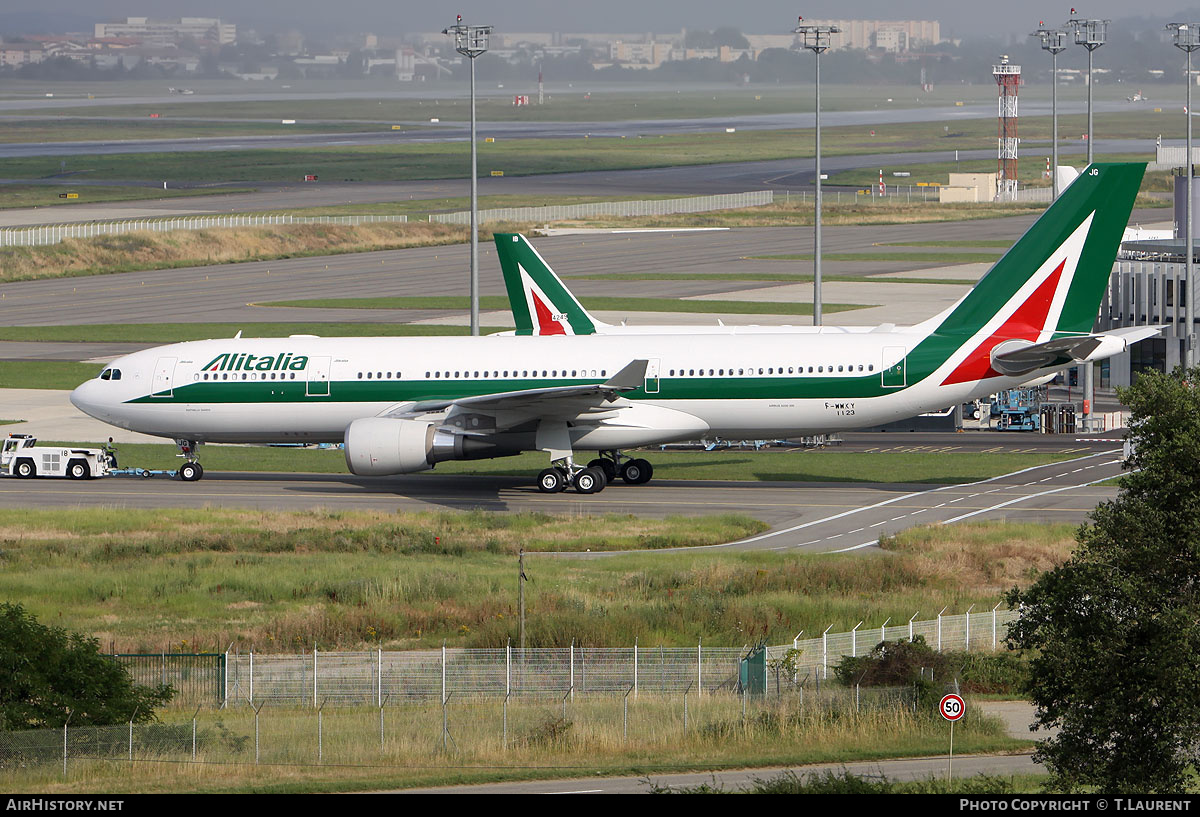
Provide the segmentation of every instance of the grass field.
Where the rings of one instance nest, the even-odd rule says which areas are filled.
[[[787,315],[812,315],[812,303],[797,303],[622,297],[588,297],[586,306],[592,310],[644,312],[753,314]],[[309,299],[259,303],[253,305],[264,307],[425,310],[468,310],[470,303],[468,298],[457,296],[428,296],[424,297],[385,297],[366,299]],[[480,296],[480,308],[491,310],[510,310],[508,296]],[[824,310],[831,313],[866,308],[862,305],[829,303],[822,306]]]
[[[0,143],[48,143],[70,141],[169,139],[232,136],[283,135],[305,133],[361,132],[373,130],[388,130],[386,126],[347,122],[299,123],[287,126],[278,121],[202,121],[186,118],[189,112],[179,111],[173,116],[150,118],[154,105],[142,118],[109,118],[98,116],[73,118],[69,116],[29,119],[20,119],[17,111],[5,117],[0,132]]]
[[[554,701],[513,699],[506,714],[498,702],[452,700],[446,715],[451,738],[442,749],[442,709],[434,704],[385,707],[381,741],[380,712],[374,708],[325,708],[320,717],[311,709],[267,706],[258,715],[258,750],[262,765],[255,765],[255,719],[251,707],[240,706],[221,712],[202,711],[197,720],[197,764],[190,763],[192,712],[167,714],[163,723],[134,728],[134,760],[74,760],[64,783],[60,762],[14,769],[0,783],[0,791],[65,793],[76,792],[220,792],[291,793],[373,790],[525,779],[544,779],[607,775],[643,776],[697,769],[738,768],[935,755],[944,749],[946,727],[933,711],[913,712],[901,702],[864,695],[860,712],[847,691],[808,691],[807,696],[749,701],[744,719],[739,699],[729,694],[690,696],[685,727],[682,697],[640,696],[629,701],[627,715],[620,696],[577,697],[565,710]],[[955,748],[962,753],[1024,750],[1028,744],[1006,737],[1000,723],[970,707],[956,730]],[[120,747],[122,727],[113,727],[110,739]]]
[[[516,637],[516,548],[526,546],[526,632],[529,646],[640,644],[738,646],[763,638],[769,643],[789,642],[797,631],[848,630],[860,621],[876,627],[888,617],[904,622],[917,611],[992,609],[1009,587],[1023,583],[1070,552],[1074,526],[995,523],[916,529],[884,542],[884,554],[797,554],[766,551],[648,552],[585,560],[527,554],[533,549],[648,547],[733,540],[761,529],[761,523],[738,515],[654,520],[631,516],[562,516],[476,512],[265,512],[212,508],[200,510],[73,509],[0,511],[0,595],[18,599],[43,620],[93,635],[122,652],[223,651],[232,644],[261,652],[410,647],[497,647]]]
[[[73,156],[67,169],[98,179],[261,182],[292,181],[304,174],[317,174],[325,181],[388,181],[461,177],[469,148],[460,143],[399,143],[390,145],[283,149],[232,150],[209,153],[152,153]],[[510,176],[574,171],[631,169],[806,157],[816,149],[812,129],[796,130],[752,130],[667,136],[501,140],[479,144],[479,172],[501,171]],[[983,118],[957,121],[951,133],[937,123],[847,126],[823,129],[823,156],[856,155],[894,151],[923,151],[972,148],[994,143],[994,121]],[[1097,117],[1096,131],[1109,138],[1138,137],[1146,133],[1146,114],[1124,113]],[[10,178],[38,178],[63,172],[59,156],[6,159],[5,175]],[[1023,138],[1030,141],[1049,136],[1049,117],[1022,119]],[[869,184],[873,171],[850,171],[832,176],[831,184]],[[884,168],[885,173],[907,169],[918,174],[903,180],[906,185],[924,179],[936,166],[915,165],[911,168]],[[1036,161],[1021,164],[1022,179],[1038,182],[1042,173]],[[935,181],[945,183],[944,173],[960,168],[950,163],[937,166]],[[1178,117],[1163,116],[1160,124],[1169,131]],[[964,161],[960,169],[970,171],[975,165]]]
[[[885,182],[890,186],[897,185],[902,189],[920,183],[947,184],[948,173],[996,173],[996,159],[912,164],[882,168]],[[848,170],[831,174],[828,184],[868,187],[878,181],[878,170]],[[1050,181],[1043,178],[1044,161],[1028,160],[1020,163],[1018,167],[1018,178],[1023,186],[1050,186]],[[1149,155],[1127,154],[1097,154],[1094,158],[1096,162],[1121,162],[1150,161],[1153,157]],[[1164,189],[1158,178],[1165,173],[1148,173],[1142,187],[1143,191]],[[1060,164],[1073,164],[1081,169],[1086,162],[1085,156],[1060,155]],[[894,170],[912,173],[910,177],[896,178],[890,175]]]
[[[0,209],[58,206],[66,207],[89,204],[136,200],[153,200],[246,192],[247,188],[234,188],[228,187],[196,189],[172,189],[164,190],[142,186],[99,186],[81,185],[77,186],[2,184],[0,188]],[[71,193],[77,194],[78,198],[70,199],[61,197]],[[56,213],[54,218],[62,218],[66,213]]]

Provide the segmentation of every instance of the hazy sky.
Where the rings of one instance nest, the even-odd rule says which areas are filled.
[[[600,31],[609,32],[676,31],[683,27],[704,28],[732,25],[748,33],[784,32],[794,26],[798,13],[810,19],[825,17],[872,19],[939,19],[947,33],[960,36],[1030,32],[1040,19],[1057,26],[1070,16],[1070,4],[1012,0],[1004,4],[1008,14],[999,17],[997,4],[966,0],[923,0],[916,2],[877,0],[806,0],[802,2],[755,0],[740,3],[729,0],[508,0],[456,0],[447,4],[406,0],[35,0],[6,0],[0,7],[0,31],[33,25],[79,29],[94,21],[132,16],[221,16],[243,25],[277,31],[291,24],[306,31],[359,31],[398,32],[439,30],[453,21],[455,13],[462,13],[469,21],[486,22],[510,31]],[[1200,10],[1181,0],[1098,0],[1077,6],[1078,16],[1109,18],[1196,19]]]

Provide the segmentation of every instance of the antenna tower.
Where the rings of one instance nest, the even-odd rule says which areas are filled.
[[[998,64],[993,66],[993,74],[998,86],[998,114],[999,118],[998,149],[998,199],[1010,199],[1017,189],[1018,137],[1018,91],[1020,83],[1020,66],[1009,63],[1008,55],[1003,55]]]

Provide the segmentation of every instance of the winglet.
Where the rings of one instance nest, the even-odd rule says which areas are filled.
[[[638,388],[644,384],[649,361],[644,359],[632,361],[606,381],[602,386],[619,391],[628,391]]]

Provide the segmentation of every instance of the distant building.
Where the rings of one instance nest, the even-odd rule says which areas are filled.
[[[19,43],[6,43],[0,44],[0,66],[7,67],[18,67],[41,62],[47,57],[41,44]]]
[[[892,52],[900,52],[937,45],[942,42],[939,20],[809,20],[805,19],[804,24],[837,26],[842,32],[832,36],[830,50],[836,50],[841,48],[876,49]]]
[[[209,41],[218,45],[232,44],[237,41],[236,24],[222,23],[219,18],[196,17],[184,17],[177,20],[156,20],[146,17],[129,17],[122,22],[95,23],[94,36],[99,39],[114,37],[129,37],[136,38],[147,44],[174,44],[188,38],[200,41]]]

